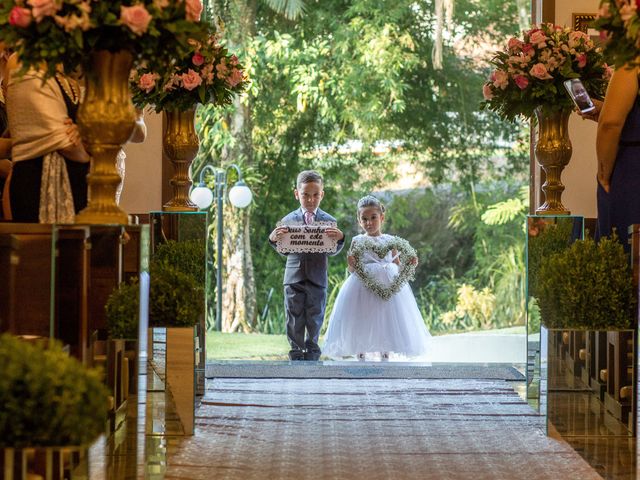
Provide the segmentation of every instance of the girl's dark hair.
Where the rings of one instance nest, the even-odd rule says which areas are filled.
[[[375,197],[371,195],[366,195],[359,200],[357,204],[357,218],[360,219],[360,213],[361,209],[369,207],[374,207],[378,209],[381,213],[385,213],[385,208],[381,201]]]

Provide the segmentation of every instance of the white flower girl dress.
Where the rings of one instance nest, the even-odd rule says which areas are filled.
[[[324,355],[336,358],[376,352],[383,354],[395,353],[410,357],[423,357],[427,354],[431,337],[425,325],[410,286],[405,283],[400,291],[387,300],[381,298],[365,286],[357,274],[352,273],[341,288],[336,299],[330,318],[323,350]],[[385,287],[390,285],[399,272],[399,267],[394,261],[392,250],[388,252],[383,259],[372,251],[367,250],[361,255],[366,274]],[[359,235],[353,238],[354,245],[367,239],[382,245],[394,238],[390,235],[382,234],[378,236]]]

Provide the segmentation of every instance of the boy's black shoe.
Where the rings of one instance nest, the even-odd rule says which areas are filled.
[[[289,359],[292,361],[298,361],[305,360],[305,354],[300,350],[291,350],[289,353]]]
[[[304,360],[309,361],[318,361],[320,358],[321,352],[305,352],[304,355]]]

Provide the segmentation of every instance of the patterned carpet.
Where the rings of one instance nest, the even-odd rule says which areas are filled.
[[[166,479],[341,479],[398,479],[443,480],[466,479],[508,480],[527,479],[601,479],[584,460],[566,444],[547,437],[542,430],[540,418],[510,387],[508,382],[495,380],[388,379],[217,379],[207,381],[207,392],[197,413],[196,436],[170,440],[167,451]]]

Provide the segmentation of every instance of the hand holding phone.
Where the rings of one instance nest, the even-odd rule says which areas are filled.
[[[591,112],[596,109],[596,107],[593,102],[580,79],[574,78],[563,82],[564,85],[573,102],[580,112],[585,113]]]

